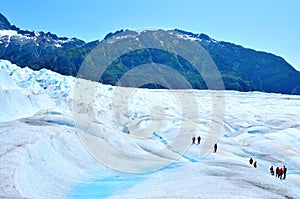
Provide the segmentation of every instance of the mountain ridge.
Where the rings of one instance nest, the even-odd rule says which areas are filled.
[[[193,39],[201,45],[210,55],[220,71],[224,84],[226,90],[251,91],[256,91],[291,94],[300,94],[300,73],[281,57],[273,54],[248,48],[228,42],[214,40],[206,34],[197,34],[179,29],[175,29],[175,31]],[[28,66],[33,69],[46,68],[64,75],[76,76],[79,69],[86,56],[102,41],[98,40],[88,42],[75,38],[58,37],[58,36],[49,32],[47,33],[23,30],[11,24],[4,16],[0,14],[0,59],[6,59],[23,67]],[[118,78],[135,65],[133,62],[137,60],[145,60],[138,64],[149,64],[149,56],[155,57],[159,64],[168,64],[177,71],[181,69],[177,66],[180,61],[178,58],[172,58],[170,54],[149,49],[141,54],[137,54],[125,55],[120,58],[124,60],[116,60],[109,70],[100,78],[99,82],[106,84],[116,85]],[[191,84],[196,89],[208,89],[202,77],[194,73],[182,70],[180,72]],[[134,31],[122,29],[113,33],[109,33],[103,38],[105,40],[115,35],[120,34],[124,35],[131,34],[139,34]],[[161,85],[152,85],[145,88],[161,88]],[[127,65],[123,63],[127,59]],[[167,60],[166,58],[172,59],[173,61]],[[186,66],[186,68],[191,68],[191,66]]]
[[[6,29],[6,30],[11,28],[11,24],[10,23],[5,16],[0,13],[0,29]]]

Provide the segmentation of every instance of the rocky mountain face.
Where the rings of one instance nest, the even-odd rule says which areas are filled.
[[[183,33],[195,38],[199,38],[199,41],[202,47],[206,49],[211,56],[221,72],[223,76],[223,80],[226,88],[234,90],[248,91],[249,88],[255,91],[294,94],[300,94],[300,72],[296,70],[281,57],[269,53],[257,51],[227,42],[213,40],[209,36],[202,34],[195,34],[179,30],[177,30]]]
[[[86,43],[80,39],[74,38],[58,37],[57,35],[50,33],[30,31],[21,29],[15,26],[10,24],[8,20],[0,13],[0,58],[9,60],[21,66],[25,66],[30,65],[31,61],[37,59],[42,56],[50,53],[56,50],[61,49],[68,50],[66,49],[81,47]]]
[[[176,29],[174,30],[199,43],[210,55],[216,64],[221,74],[224,83],[225,89],[229,90],[248,91],[256,91],[280,93],[293,94],[300,94],[300,73],[297,71],[281,57],[265,52],[260,52],[230,43],[221,41],[217,41],[204,34],[196,34]],[[69,75],[76,76],[79,69],[84,59],[101,41],[93,41],[88,43],[76,38],[58,37],[56,34],[23,30],[10,24],[4,16],[0,14],[0,59],[6,59],[23,67],[28,66],[33,69],[37,69],[46,68],[64,75]],[[169,53],[154,49],[146,49],[142,51],[136,51],[123,55],[110,66],[99,79],[100,83],[116,85],[119,78],[128,71],[138,65],[153,63],[168,65],[180,73],[196,89],[208,89],[201,75],[196,72],[190,64],[179,57],[175,57]],[[121,33],[124,36],[128,35],[143,34],[128,30],[121,30],[114,33],[108,33],[104,40]],[[150,84],[142,87],[151,88],[164,88],[160,85],[156,85]]]
[[[11,29],[11,25],[7,19],[0,13],[0,29],[3,30],[7,30]]]

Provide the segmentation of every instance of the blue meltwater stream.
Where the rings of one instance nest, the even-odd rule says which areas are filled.
[[[152,177],[152,174],[159,172],[166,169],[171,169],[182,166],[182,163],[175,162],[171,164],[154,172],[145,173],[141,174],[131,174],[108,170],[99,172],[94,174],[92,178],[80,182],[71,189],[67,196],[68,199],[99,199],[108,197],[127,190],[146,179]]]
[[[111,174],[102,175],[104,174],[97,174],[92,178],[85,181],[81,182],[72,188],[67,197],[67,198],[72,199],[76,199],[99,198],[105,198],[123,190],[129,189],[129,188],[143,180],[145,178],[145,174],[129,174],[118,172],[108,172]]]

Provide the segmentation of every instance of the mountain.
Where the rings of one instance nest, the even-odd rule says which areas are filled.
[[[29,65],[33,60],[37,59],[42,56],[50,53],[56,50],[61,49],[65,50],[73,48],[77,48],[82,46],[86,43],[80,39],[74,38],[58,37],[58,36],[49,32],[49,33],[24,30],[10,24],[8,20],[0,13],[0,58],[10,60],[15,63],[21,66],[25,66]]]
[[[12,28],[11,25],[7,19],[0,13],[0,29],[3,30],[8,30]]]
[[[257,91],[290,94],[300,94],[300,72],[297,71],[281,57],[269,53],[257,51],[227,42],[217,41],[204,34],[196,34],[189,32],[176,29],[174,30],[192,40],[199,43],[210,55],[216,64],[221,74],[224,85],[226,90],[251,91]],[[6,59],[23,67],[28,66],[33,69],[37,70],[43,68],[49,69],[64,75],[69,75],[76,76],[79,69],[85,58],[101,41],[94,41],[87,43],[81,40],[74,38],[70,39],[63,37],[59,37],[51,33],[38,32],[22,30],[10,24],[4,16],[0,14],[0,59]],[[128,71],[139,65],[154,63],[168,65],[177,71],[196,89],[207,89],[207,86],[202,76],[198,74],[188,62],[167,52],[155,49],[144,49],[146,50],[132,52],[122,56],[117,60],[98,78],[101,83],[107,84],[116,85],[119,79]],[[105,40],[117,34],[128,35],[136,35],[145,34],[145,32],[138,33],[130,30],[121,30],[114,33],[108,33],[104,39]],[[142,86],[148,88],[163,88],[162,85],[149,84]]]

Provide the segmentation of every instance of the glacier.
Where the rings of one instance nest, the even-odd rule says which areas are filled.
[[[28,68],[21,68],[5,60],[0,61],[0,198],[181,198],[185,199],[196,198],[300,198],[300,96],[254,92],[194,90],[159,90],[143,89],[121,88],[89,82],[95,89],[94,114],[78,123],[74,115],[74,99],[75,85],[80,83],[75,77],[64,76],[45,69],[34,71]],[[130,173],[118,170],[97,160],[84,144],[81,136],[91,129],[95,125],[98,131],[88,134],[94,141],[95,135],[101,132],[94,144],[115,145],[125,153],[116,153],[109,149],[98,152],[107,154],[108,158],[124,160],[131,164],[142,164],[135,169],[146,169],[150,161],[142,159],[145,154],[159,160],[175,160],[153,170]],[[218,149],[217,153],[212,153],[213,147],[205,144],[212,121],[211,110],[211,94],[221,94],[225,96],[224,115],[221,134],[217,135]],[[192,108],[195,104],[184,104],[180,106],[174,94],[188,96],[192,94],[196,97],[199,115],[195,116],[193,112],[188,112],[185,118],[181,118],[182,110]],[[190,142],[193,134],[202,136],[201,145],[188,145],[181,156],[171,147],[166,147],[177,135],[178,145]],[[269,167],[287,165],[287,180],[281,180],[269,174]],[[188,127],[184,127],[184,133],[178,136],[177,133],[182,119],[190,121],[198,127],[195,133]],[[122,93],[131,92],[130,100],[121,98],[114,102],[114,93],[117,89]],[[119,107],[120,112],[114,112],[115,107],[129,102],[126,111]],[[255,169],[248,162],[251,156],[259,165]],[[85,112],[89,110],[88,102],[81,98]],[[204,157],[199,154],[204,150],[210,151]],[[151,129],[146,135],[142,129]],[[163,152],[158,149],[167,148]]]

